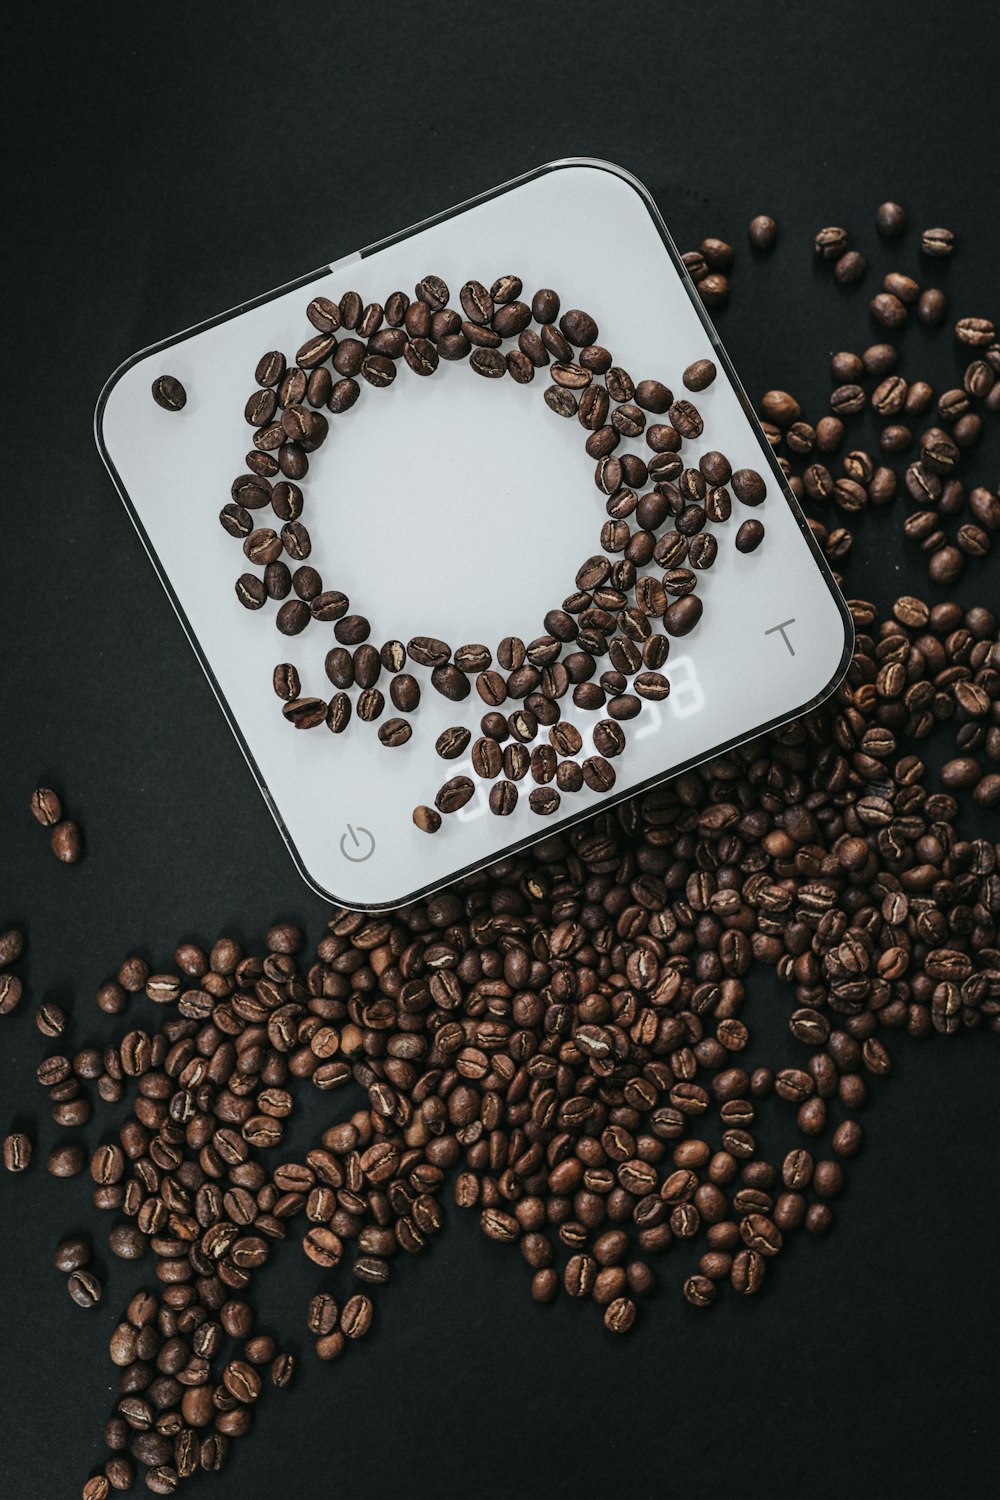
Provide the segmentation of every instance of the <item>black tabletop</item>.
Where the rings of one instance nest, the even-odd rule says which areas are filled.
[[[77,1228],[103,1240],[87,1177],[56,1183],[43,1169],[55,1132],[31,1075],[45,1048],[30,1015],[42,997],[68,1006],[73,1047],[104,1040],[115,1028],[94,1006],[94,989],[132,951],[167,965],[177,941],[231,933],[252,946],[277,916],[301,921],[315,941],[328,912],[301,882],[94,448],[91,416],[103,379],[131,352],[554,157],[587,155],[617,160],[648,184],[682,250],[715,233],[738,245],[732,300],[716,321],[750,393],[788,386],[816,416],[829,390],[828,352],[871,341],[866,298],[890,267],[923,274],[913,232],[896,252],[877,242],[874,209],[887,196],[903,202],[915,228],[946,224],[961,238],[953,266],[932,268],[960,312],[996,314],[996,102],[989,72],[1000,29],[986,6],[742,4],[469,8],[465,3],[206,7],[181,0],[169,6],[23,7],[7,36],[4,214],[10,248],[3,329],[8,461],[4,504],[0,926],[22,925],[30,938],[29,999],[0,1025],[0,1134],[19,1121],[37,1137],[38,1161],[23,1178],[0,1174],[0,1473],[16,1500],[72,1497],[104,1453],[99,1433],[114,1398],[106,1341],[142,1272],[98,1253],[108,1290],[97,1311],[74,1308],[50,1260],[57,1238]],[[379,1295],[377,1332],[336,1366],[316,1362],[303,1324],[314,1268],[290,1245],[259,1280],[260,1317],[305,1353],[295,1389],[268,1396],[227,1472],[198,1483],[197,1494],[427,1500],[443,1496],[664,1495],[927,1497],[956,1494],[995,1470],[998,1192],[996,1038],[966,1033],[892,1047],[896,1065],[865,1117],[867,1138],[829,1240],[796,1244],[758,1299],[723,1298],[709,1314],[685,1306],[674,1267],[634,1336],[615,1340],[589,1307],[532,1308],[520,1256],[484,1241],[473,1216],[450,1211],[447,1232]],[[942,599],[901,539],[899,505],[860,526],[846,592],[887,602],[906,590]],[[75,869],[56,865],[26,804],[37,783],[57,785],[87,833],[87,856]],[[840,290],[812,264],[814,230],[842,222],[873,261],[864,289]],[[753,973],[747,1016],[765,1039],[786,1005],[768,973]],[[938,383],[961,369],[947,334],[934,343],[907,331],[908,372],[936,360]],[[780,220],[779,249],[763,262],[747,251],[746,222],[761,211]],[[967,602],[997,602],[996,573],[981,569],[956,591]],[[302,1132],[322,1128],[325,1102],[315,1096]]]

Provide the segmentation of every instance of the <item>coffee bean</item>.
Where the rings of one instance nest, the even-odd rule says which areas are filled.
[[[31,1161],[33,1146],[31,1139],[23,1132],[15,1131],[8,1134],[3,1140],[2,1153],[3,1165],[6,1170],[13,1173],[18,1173],[27,1170]]]
[[[312,697],[300,697],[285,703],[282,709],[283,716],[298,729],[314,728],[327,720],[327,704],[323,699]]]
[[[932,554],[928,566],[928,573],[932,581],[942,586],[952,586],[963,573],[965,560],[961,551],[951,546],[943,546]]]
[[[412,815],[415,826],[423,832],[434,833],[440,829],[442,821],[441,816],[435,809],[422,805],[415,808]]]
[[[431,668],[447,663],[451,656],[451,648],[442,640],[427,636],[417,636],[411,638],[407,644],[409,658],[420,665]]]
[[[436,742],[436,750],[438,755],[446,759],[453,759],[463,754],[471,739],[470,732],[465,728],[460,726],[447,729],[440,734]]]
[[[987,319],[976,317],[962,317],[955,323],[955,334],[958,341],[971,347],[980,348],[986,348],[996,341],[996,331],[993,322]]]
[[[728,279],[724,275],[712,273],[704,276],[697,283],[697,291],[702,301],[708,306],[722,305],[728,299],[729,287]]]
[[[276,628],[283,634],[289,636],[299,634],[309,623],[312,617],[312,613],[308,604],[299,599],[290,599],[285,602],[278,611],[275,620]]]
[[[387,720],[379,727],[378,736],[381,743],[387,746],[392,747],[403,745],[412,737],[412,727],[405,718],[394,717]]]
[[[751,220],[748,231],[749,240],[754,249],[761,252],[768,252],[774,248],[777,236],[777,226],[775,220],[767,215],[758,215]]]
[[[880,205],[876,214],[876,225],[879,233],[886,238],[897,238],[902,235],[906,227],[906,215],[904,210],[899,204],[887,201]]]
[[[715,380],[717,373],[715,364],[710,359],[701,359],[686,367],[683,376],[683,383],[688,390],[695,392],[701,391],[709,387]]]
[[[873,297],[869,305],[873,317],[876,321],[889,328],[897,328],[906,322],[908,314],[906,305],[895,295],[885,292],[880,292]]]
[[[951,255],[955,245],[955,237],[952,231],[945,228],[934,228],[923,231],[921,238],[921,249],[924,254],[933,258],[943,258]]]
[[[82,852],[82,836],[78,825],[71,820],[64,819],[52,828],[50,838],[53,853],[60,862],[70,864],[75,863],[80,859]]]
[[[435,799],[435,805],[441,813],[449,814],[458,810],[468,802],[474,794],[475,788],[474,783],[467,777],[461,775],[452,778],[441,787]]]
[[[664,627],[668,634],[676,636],[686,635],[696,626],[701,617],[703,610],[702,602],[695,593],[677,600],[667,608],[664,617]]]
[[[837,259],[834,268],[834,277],[840,285],[851,285],[856,284],[863,279],[867,269],[867,259],[857,251],[848,251]]]
[[[80,1269],[72,1272],[67,1281],[67,1289],[72,1300],[80,1307],[87,1308],[94,1306],[100,1301],[103,1291],[102,1285],[98,1278],[91,1272],[85,1269]]]
[[[68,1274],[89,1265],[91,1257],[91,1247],[86,1240],[79,1238],[63,1240],[57,1245],[53,1260],[56,1269],[64,1274]]]
[[[578,401],[573,392],[552,384],[544,391],[544,399],[547,406],[558,415],[567,418],[576,415],[578,410]]]
[[[683,400],[673,402],[669,410],[669,415],[672,426],[683,438],[692,440],[701,436],[704,429],[704,425],[700,413],[693,403]]]
[[[330,700],[327,706],[326,723],[329,730],[336,734],[342,733],[348,726],[353,710],[351,699],[343,692],[337,692]]]
[[[129,1223],[122,1223],[115,1226],[108,1235],[108,1244],[112,1253],[121,1259],[132,1260],[141,1258],[147,1248],[147,1237],[135,1226]]]
[[[306,315],[310,323],[322,334],[335,333],[342,325],[341,311],[338,303],[323,295],[319,295],[311,300],[306,309]],[[275,382],[269,380],[260,382],[264,384],[271,384]],[[265,355],[265,360],[272,357]]]
[[[37,1029],[45,1036],[49,1038],[56,1038],[64,1032],[66,1025],[66,1016],[60,1007],[50,1003],[44,1003],[38,1008],[35,1018]]]
[[[152,396],[157,405],[168,411],[179,411],[186,405],[187,393],[182,383],[174,377],[169,375],[163,375],[156,378],[152,385]]]
[[[646,379],[639,381],[635,388],[634,397],[636,404],[644,410],[656,414],[663,414],[668,410],[673,400],[673,394],[669,388],[657,380]]]
[[[814,248],[817,255],[822,259],[835,261],[841,257],[847,250],[849,242],[847,231],[838,227],[830,227],[819,230],[814,239]]]
[[[944,292],[936,288],[929,288],[922,292],[917,304],[917,318],[923,324],[930,327],[938,326],[944,321],[947,305],[947,300]]]
[[[598,326],[590,315],[578,309],[570,309],[559,318],[559,329],[570,344],[580,347],[596,344],[598,337]]]
[[[384,696],[378,688],[368,688],[361,692],[355,706],[357,717],[363,722],[374,722],[380,717],[384,709]]]
[[[760,545],[763,540],[765,532],[764,526],[755,519],[749,519],[741,524],[737,532],[735,545],[737,550],[742,553],[749,553],[755,551]]]
[[[476,373],[487,378],[501,378],[506,372],[506,362],[504,356],[498,349],[482,348],[475,348],[470,358],[470,365]]]
[[[830,400],[831,409],[839,415],[855,414],[863,409],[867,401],[867,395],[863,388],[857,385],[845,385],[837,388],[831,393]]]
[[[50,827],[62,820],[62,807],[61,802],[57,794],[49,788],[40,787],[31,793],[31,811],[36,820],[44,826]]]
[[[751,469],[741,469],[734,473],[732,479],[732,487],[738,499],[745,505],[756,506],[762,503],[766,496],[766,485],[760,474]]]

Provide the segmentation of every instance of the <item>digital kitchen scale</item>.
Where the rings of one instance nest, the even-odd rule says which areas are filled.
[[[851,657],[851,620],[649,193],[630,173],[603,161],[567,160],[550,164],[131,357],[108,381],[95,414],[98,446],[303,878],[329,899],[359,909],[393,908],[812,708],[836,687]],[[767,480],[763,505],[733,503],[730,521],[704,529],[718,538],[717,562],[697,578],[705,614],[689,633],[672,638],[662,673],[671,691],[620,726],[628,743],[612,760],[614,786],[565,792],[548,816],[532,809],[533,775],[524,776],[513,812],[496,817],[469,757],[488,706],[476,689],[457,702],[434,690],[430,665],[405,663],[422,690],[407,743],[385,746],[377,730],[392,715],[388,669],[378,679],[387,707],[374,723],[358,718],[359,687],[347,690],[355,711],[344,733],[294,728],[271,684],[278,662],[298,668],[302,697],[335,695],[323,663],[335,640],[336,622],[314,618],[302,633],[287,637],[274,628],[278,602],[250,612],[233,589],[240,574],[256,571],[218,520],[256,431],[243,416],[259,359],[268,350],[284,351],[289,363],[317,330],[305,317],[312,298],[339,300],[352,288],[369,305],[436,275],[447,284],[453,309],[470,278],[489,286],[507,274],[521,278],[526,304],[538,288],[555,288],[565,309],[584,309],[598,324],[597,340],[635,380],[659,380],[701,412],[705,433],[682,443],[686,466],[711,449]],[[577,570],[597,553],[609,497],[598,484],[580,420],[563,418],[542,399],[553,368],[539,367],[531,384],[478,377],[467,360],[441,361],[432,378],[419,378],[401,357],[396,380],[379,390],[359,376],[360,398],[350,411],[328,416],[329,437],[310,457],[302,516],[313,543],[308,563],[371,624],[371,645],[431,636],[452,646],[482,642],[494,658],[504,636],[532,642],[546,634],[543,618],[577,591]],[[431,834],[414,825],[414,807],[433,807],[440,787],[453,777],[468,777],[474,793]],[[558,700],[559,713],[583,738],[578,763],[594,755],[594,726],[608,719],[608,706],[577,708],[572,688]],[[176,376],[188,392],[183,411],[162,410],[150,393],[160,375]],[[696,395],[683,389],[682,372],[700,358],[714,360],[719,375]],[[434,746],[442,730],[465,726],[471,743],[458,759],[441,759]],[[735,549],[736,529],[750,517],[765,523],[764,543],[746,556]],[[614,450],[654,458],[642,434]],[[282,526],[269,509],[252,511],[253,527]],[[549,742],[549,726],[541,724],[527,751]],[[508,698],[497,710],[511,716],[524,702]],[[646,412],[647,424],[668,424],[671,416]],[[663,568],[652,562],[638,570],[662,578]],[[597,658],[593,681],[611,666]]]

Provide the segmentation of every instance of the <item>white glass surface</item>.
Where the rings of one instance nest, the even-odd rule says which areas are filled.
[[[303,876],[318,890],[352,907],[393,906],[593,811],[601,805],[810,707],[834,687],[849,659],[850,621],[685,279],[652,202],[634,179],[605,163],[554,164],[276,294],[138,355],[111,378],[98,410],[98,442]],[[542,285],[595,316],[603,343],[634,378],[658,378],[682,395],[681,373],[695,358],[712,357],[720,368],[714,386],[693,398],[705,418],[705,436],[683,447],[688,464],[712,447],[766,475],[768,500],[752,512],[735,501],[714,568],[699,577],[705,615],[690,637],[673,641],[666,667],[672,695],[624,726],[628,739],[610,799],[588,790],[564,796],[558,814],[544,819],[528,809],[529,777],[513,816],[494,818],[487,808],[488,783],[432,837],[412,826],[411,810],[469,764],[438,758],[434,739],[449,724],[466,724],[475,735],[485,706],[476,693],[455,705],[432,690],[427,669],[409,666],[423,686],[410,743],[392,750],[377,742],[377,725],[353,721],[343,735],[292,729],[270,684],[276,662],[296,663],[306,695],[331,696],[323,665],[334,627],[314,622],[295,639],[277,633],[274,603],[252,614],[238,604],[232,584],[250,565],[217,520],[252,440],[242,412],[259,355],[272,347],[293,353],[313,332],[304,307],[318,293],[337,299],[349,288],[380,303],[429,272],[446,279],[455,305],[464,280],[521,276],[526,300]],[[430,633],[456,645],[543,634],[542,616],[574,590],[577,568],[598,546],[606,509],[578,421],[558,418],[542,400],[544,369],[529,386],[481,379],[463,361],[418,379],[401,360],[395,384],[383,391],[365,387],[354,410],[330,419],[331,432],[302,485],[314,567],[372,621],[372,642]],[[189,399],[182,413],[163,412],[150,398],[151,381],[163,372],[183,380]],[[743,557],[734,550],[736,527],[751,514],[764,521],[767,536],[759,552]],[[587,735],[602,713],[580,713],[566,697],[563,713]],[[641,438],[620,448],[650,456]]]

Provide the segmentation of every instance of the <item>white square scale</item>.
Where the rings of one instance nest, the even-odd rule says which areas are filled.
[[[851,620],[648,191],[628,172],[599,160],[566,160],[553,163],[132,357],[108,381],[95,414],[98,446],[302,876],[319,894],[358,910],[396,907],[812,708],[833,690],[847,668],[852,642]],[[698,578],[705,614],[690,634],[672,640],[664,667],[672,692],[626,723],[612,790],[563,793],[557,811],[542,817],[529,806],[530,773],[510,816],[494,816],[468,755],[445,761],[434,750],[442,729],[466,725],[475,741],[486,706],[475,689],[459,703],[434,691],[428,668],[406,663],[422,688],[409,742],[389,749],[355,713],[345,733],[293,727],[271,685],[276,663],[295,664],[306,696],[332,697],[323,664],[336,627],[316,620],[293,638],[275,629],[275,601],[252,613],[239,605],[233,585],[251,566],[217,519],[254,436],[242,412],[262,353],[276,348],[289,357],[316,332],[304,315],[311,298],[356,290],[365,304],[407,292],[428,273],[445,279],[454,309],[465,281],[519,276],[525,303],[543,286],[597,319],[597,340],[634,379],[658,379],[683,398],[682,372],[697,359],[714,359],[719,376],[693,399],[704,419],[704,435],[682,445],[686,466],[712,448],[766,478],[767,498],[752,510],[734,498],[732,520],[716,527],[718,560]],[[543,616],[576,590],[576,570],[600,548],[606,506],[579,420],[559,417],[542,398],[552,369],[538,369],[532,384],[480,377],[464,362],[441,362],[432,378],[419,378],[400,358],[395,382],[381,390],[365,384],[351,411],[331,416],[328,440],[310,458],[302,519],[313,540],[309,563],[370,622],[372,644],[431,635],[457,646],[543,635]],[[455,774],[472,778],[475,795],[431,836],[414,825],[411,814]],[[558,707],[584,738],[578,761],[593,753],[591,733],[607,709],[577,709],[570,690]],[[161,374],[176,376],[188,391],[185,409],[171,413],[153,403],[150,384]],[[738,524],[752,516],[766,525],[760,550],[743,556],[733,545]],[[642,436],[617,449],[652,458]],[[269,511],[257,510],[253,525],[281,527]],[[379,684],[392,716],[385,670]]]

